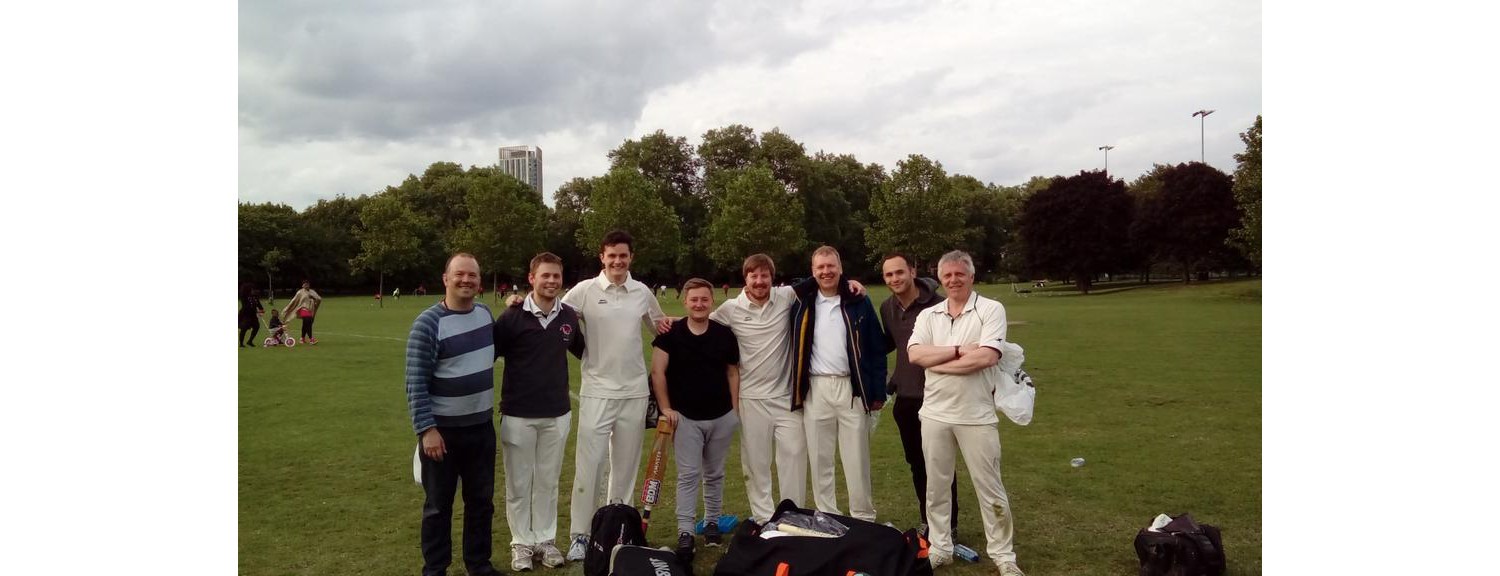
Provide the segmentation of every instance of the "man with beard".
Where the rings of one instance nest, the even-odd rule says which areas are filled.
[[[1013,544],[1013,516],[1000,475],[1001,449],[993,400],[994,385],[986,379],[983,371],[997,364],[1007,332],[1005,308],[997,301],[981,296],[973,290],[974,266],[970,255],[955,249],[939,259],[939,276],[948,298],[920,313],[907,348],[912,363],[926,368],[923,405],[919,413],[928,481],[926,495],[927,520],[931,534],[930,562],[934,569],[951,562],[955,545],[949,530],[949,491],[946,486],[954,476],[955,446],[967,465],[982,516],[989,558],[996,564],[1002,576],[1025,576],[1017,565]]]
[[[838,514],[833,464],[836,445],[844,466],[851,517],[874,522],[876,514],[871,493],[869,451],[870,427],[886,399],[886,346],[876,311],[868,297],[841,290],[842,265],[836,249],[824,245],[813,252],[812,269],[819,290],[795,301],[790,314],[793,362],[792,411],[802,410],[814,488],[814,503],[819,511]]]
[[[767,523],[779,499],[791,499],[800,505],[806,505],[807,447],[802,416],[791,410],[791,392],[787,377],[790,371],[789,327],[791,307],[800,295],[810,295],[818,285],[810,278],[792,286],[770,287],[776,271],[769,255],[758,253],[746,258],[742,266],[745,287],[737,297],[723,302],[709,318],[731,328],[739,344],[741,363],[740,403],[742,466],[752,517],[759,523]],[[780,498],[774,502],[771,498],[773,453]],[[864,287],[852,279],[848,285],[853,294],[864,295]]]
[[[422,484],[425,495],[421,527],[421,547],[424,559],[423,576],[442,576],[451,562],[451,525],[453,502],[460,480],[464,503],[463,560],[469,576],[487,576],[499,573],[491,564],[493,500],[496,442],[492,421],[494,348],[491,310],[474,299],[481,280],[478,261],[467,253],[450,256],[442,277],[446,292],[444,299],[421,313],[412,324],[406,349],[405,390],[414,431],[418,434]]]
[[[601,243],[600,260],[604,267],[599,276],[578,282],[561,301],[576,310],[582,321],[586,345],[583,353],[574,482],[571,495],[570,518],[571,544],[566,558],[573,562],[584,559],[592,515],[604,503],[599,499],[603,478],[608,477],[607,501],[632,504],[639,467],[645,419],[650,392],[643,354],[642,326],[656,324],[659,332],[665,332],[671,325],[648,286],[630,277],[630,267],[633,257],[633,239],[626,231],[616,230],[606,234]]]
[[[500,437],[506,481],[506,520],[511,530],[512,570],[531,571],[537,556],[544,567],[555,568],[564,564],[564,556],[554,544],[561,463],[571,420],[567,352],[581,358],[585,347],[578,317],[572,308],[557,301],[563,274],[561,258],[547,251],[532,258],[527,281],[536,288],[519,304],[509,306],[494,323],[495,358],[505,358],[502,379]]]
[[[909,257],[900,253],[892,253],[885,257],[882,264],[883,279],[893,294],[881,304],[880,312],[888,350],[896,352],[897,358],[886,392],[895,396],[893,417],[898,428],[905,458],[909,466],[920,512],[920,530],[925,536],[927,532],[926,492],[927,486],[926,466],[922,450],[921,424],[917,414],[922,406],[925,379],[923,367],[910,363],[905,344],[910,340],[915,322],[920,312],[943,301],[943,297],[935,293],[937,282],[929,278],[917,278]],[[958,523],[957,479],[951,483],[952,512],[950,521],[951,533],[956,534]]]

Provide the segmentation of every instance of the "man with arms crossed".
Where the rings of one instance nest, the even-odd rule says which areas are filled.
[[[491,563],[493,500],[496,447],[495,431],[492,423],[494,350],[491,311],[474,299],[481,280],[477,259],[461,252],[450,257],[442,277],[446,292],[445,298],[421,313],[412,324],[406,350],[406,391],[413,428],[420,439],[421,478],[425,495],[421,531],[424,576],[442,576],[451,562],[451,520],[456,489],[461,480],[464,504],[463,559],[469,576],[488,576],[498,573]]]
[[[571,418],[569,395],[567,352],[581,357],[585,348],[577,313],[557,300],[562,284],[562,263],[559,257],[546,251],[532,258],[527,281],[536,288],[520,303],[503,310],[494,327],[495,356],[505,358],[502,380],[500,436],[506,480],[506,520],[511,530],[512,571],[529,571],[538,556],[543,566],[553,569],[564,564],[564,556],[554,544],[561,465]]]
[[[1004,306],[973,291],[974,264],[969,254],[955,250],[940,257],[939,276],[948,298],[920,313],[907,349],[911,362],[927,369],[923,405],[919,413],[928,481],[926,496],[927,521],[931,532],[930,559],[933,569],[952,562],[954,544],[949,528],[949,492],[947,486],[954,476],[955,445],[969,468],[983,520],[989,558],[996,563],[1002,576],[1025,576],[1017,565],[1013,545],[1013,517],[1000,474],[1000,445],[993,396],[993,384],[986,379],[984,371],[998,363],[1001,344],[1008,333]]]
[[[601,243],[600,260],[604,267],[599,276],[578,282],[561,301],[576,310],[583,323],[585,346],[581,368],[581,385],[573,487],[571,497],[570,524],[571,544],[566,559],[576,561],[584,559],[592,515],[603,503],[598,500],[604,478],[608,478],[607,500],[633,504],[650,389],[643,354],[642,326],[658,325],[663,332],[671,326],[650,288],[630,276],[629,270],[633,255],[632,237],[626,232],[617,229],[605,235]]]
[[[871,493],[869,451],[870,418],[884,405],[886,376],[885,341],[874,307],[867,296],[853,294],[841,289],[842,268],[837,250],[824,245],[813,252],[812,269],[819,290],[795,301],[790,315],[793,362],[792,411],[802,410],[817,509],[826,513],[838,513],[833,468],[835,445],[842,459],[852,517],[874,522],[876,515]]]
[[[941,302],[944,298],[935,292],[938,283],[928,278],[917,278],[909,258],[900,252],[886,255],[882,264],[883,279],[893,294],[881,304],[880,312],[888,349],[898,355],[886,392],[896,395],[893,416],[898,428],[905,458],[909,466],[920,512],[920,531],[927,536],[926,489],[927,485],[926,466],[922,451],[921,423],[918,417],[924,394],[924,369],[910,362],[905,345],[910,340],[917,317],[923,310]],[[951,483],[951,533],[956,534],[958,522],[957,478]]]
[[[676,488],[677,496],[678,557],[690,562],[694,548],[694,532],[700,481],[702,485],[705,513],[705,543],[712,548],[722,543],[718,522],[722,510],[725,464],[733,434],[739,423],[739,347],[732,330],[708,318],[713,302],[713,285],[705,280],[695,277],[686,282],[684,290],[688,317],[654,340],[652,358],[652,384],[663,417],[674,425],[674,457],[678,471]]]

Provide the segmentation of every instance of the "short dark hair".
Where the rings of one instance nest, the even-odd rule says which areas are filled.
[[[704,279],[694,277],[685,282],[682,291],[685,296],[691,289],[698,288],[707,288],[712,295],[713,286],[710,282]]]
[[[910,257],[899,251],[887,253],[881,260],[882,264],[886,261],[891,259],[898,258],[902,259],[908,268],[914,269],[914,265]]]
[[[443,271],[445,275],[451,265],[452,261],[458,258],[463,257],[469,258],[475,260],[477,266],[478,262],[476,257],[469,253],[463,252],[458,252],[453,254],[445,261],[445,265]]]
[[[538,254],[530,261],[529,268],[529,273],[535,274],[539,266],[545,263],[556,264],[562,267],[562,260],[555,254],[548,252],[543,252]]]
[[[774,263],[770,257],[763,253],[756,253],[746,258],[743,263],[742,268],[742,276],[762,268],[766,268],[773,277],[775,274],[775,267]]]
[[[617,229],[609,232],[605,235],[601,243],[601,253],[609,246],[621,244],[625,244],[629,252],[633,253],[633,238],[629,233],[623,230]]]

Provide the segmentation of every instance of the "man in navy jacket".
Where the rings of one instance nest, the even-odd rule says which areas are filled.
[[[823,512],[840,514],[835,495],[833,460],[836,447],[840,454],[849,494],[850,516],[874,522],[875,512],[870,486],[869,431],[886,399],[886,346],[877,311],[866,294],[857,296],[848,291],[837,250],[825,245],[813,252],[812,271],[820,290],[799,298],[791,310],[792,374],[792,411],[802,411],[811,467],[815,508]]]

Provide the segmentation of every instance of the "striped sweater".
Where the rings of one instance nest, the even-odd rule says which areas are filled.
[[[441,301],[420,314],[413,323],[407,344],[405,378],[408,403],[414,432],[420,434],[433,426],[448,427],[473,425],[491,421],[494,402],[493,368],[495,357],[493,338],[493,318],[489,308],[477,301],[471,311],[457,312],[450,310]]]

